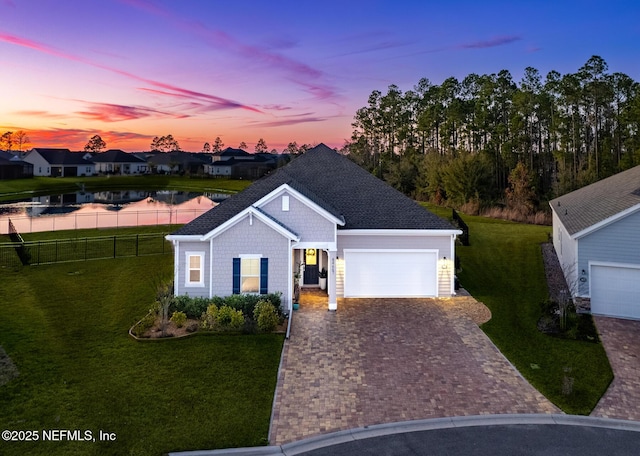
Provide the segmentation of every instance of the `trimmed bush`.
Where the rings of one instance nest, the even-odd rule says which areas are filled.
[[[275,307],[271,302],[264,300],[260,300],[256,305],[254,309],[254,320],[256,321],[258,329],[263,332],[271,332],[276,329],[279,322],[279,317]]]
[[[185,313],[180,311],[177,311],[173,313],[171,319],[170,317],[170,321],[174,322],[178,328],[180,328],[186,323],[187,317]]]
[[[201,328],[210,330],[215,328],[217,324],[218,307],[214,304],[212,304],[207,307],[206,312],[203,313],[201,319]]]
[[[218,309],[217,318],[217,323],[220,328],[225,329],[237,330],[241,329],[244,324],[244,317],[242,311],[233,309],[229,306],[225,305]]]
[[[170,310],[175,311],[184,312],[187,318],[200,318],[201,316],[206,310],[209,304],[211,304],[210,300],[206,298],[196,297],[192,297],[181,295],[173,298]]]

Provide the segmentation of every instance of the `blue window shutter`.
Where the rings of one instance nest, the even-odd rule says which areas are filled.
[[[260,258],[260,294],[268,294],[268,258]]]
[[[232,293],[235,294],[239,294],[240,292],[240,281],[241,259],[239,258],[233,258],[233,289]]]

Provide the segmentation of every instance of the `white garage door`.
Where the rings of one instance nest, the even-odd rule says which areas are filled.
[[[345,250],[344,254],[345,260],[344,297],[425,297],[437,295],[437,251],[427,250]]]
[[[640,319],[640,269],[626,266],[598,265],[591,265],[591,310],[593,314],[612,316],[626,318]]]

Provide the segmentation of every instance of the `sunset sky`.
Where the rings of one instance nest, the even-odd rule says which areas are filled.
[[[351,134],[353,116],[375,88],[384,92],[389,84],[397,84],[403,92],[410,89],[424,76],[438,85],[450,75],[461,79],[470,73],[488,74],[507,69],[518,82],[527,66],[538,68],[543,76],[552,69],[564,73],[577,71],[592,55],[601,55],[609,65],[609,72],[622,72],[640,81],[640,1],[494,1],[423,1],[329,0],[320,1],[214,0],[0,0],[0,132],[24,130],[32,141],[29,147],[62,147],[80,151],[93,134],[100,134],[109,147],[132,151],[148,150],[154,136],[173,134],[183,150],[197,151],[220,135],[225,146],[237,147],[242,140],[252,149],[259,138],[264,138],[269,148],[280,151],[291,141],[342,146]]]

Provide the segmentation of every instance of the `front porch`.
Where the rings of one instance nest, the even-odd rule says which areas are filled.
[[[299,301],[300,305],[307,304],[320,305],[329,310],[337,310],[336,279],[336,252],[316,245],[312,245],[301,248],[296,245],[292,251],[293,303],[295,302],[297,281],[299,291]]]

